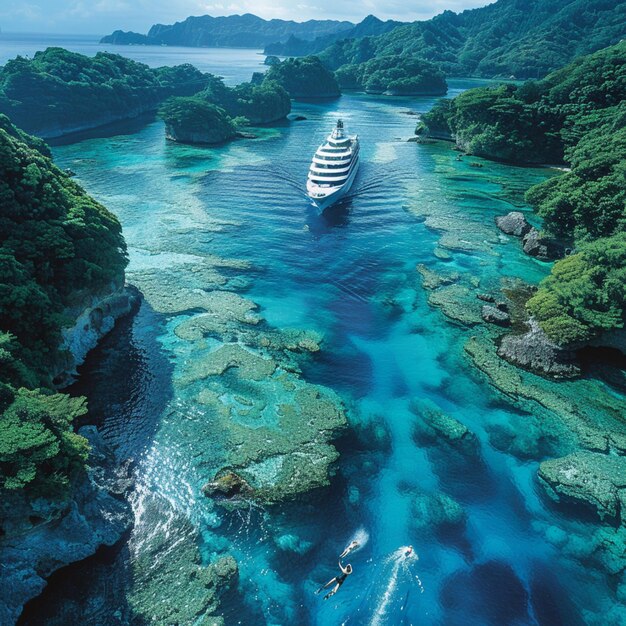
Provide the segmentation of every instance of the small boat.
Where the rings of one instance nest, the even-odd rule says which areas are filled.
[[[350,136],[345,133],[342,120],[338,120],[336,126],[316,152],[312,160],[307,181],[307,193],[313,204],[321,211],[336,203],[345,196],[350,189],[356,176],[359,164],[359,140],[357,135]]]

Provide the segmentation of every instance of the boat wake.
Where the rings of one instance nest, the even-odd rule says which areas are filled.
[[[415,568],[419,558],[414,550],[409,551],[409,546],[402,546],[386,557],[381,562],[377,564],[371,578],[371,583],[357,609],[344,621],[342,626],[349,624],[367,624],[371,626],[396,626],[400,624],[414,624],[415,613],[416,609],[412,601],[415,596],[424,592],[424,588]]]
[[[421,594],[424,590],[418,575],[413,573],[413,567],[419,559],[418,554],[414,551],[407,555],[408,546],[401,546],[383,561],[384,575],[381,579],[388,581],[385,587],[377,596],[373,615],[369,626],[381,626],[387,623],[398,623],[398,612],[405,612],[410,594],[413,588],[417,588]]]

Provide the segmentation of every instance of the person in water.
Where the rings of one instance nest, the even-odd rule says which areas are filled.
[[[412,555],[413,551],[413,548],[410,544],[405,551],[403,555],[407,558]]]
[[[345,549],[338,558],[341,559],[345,558],[348,554],[359,547],[359,542],[355,540],[353,540]]]
[[[331,591],[324,596],[324,601],[336,594],[339,589],[345,581],[348,575],[352,574],[352,566],[349,564],[343,567],[340,560],[338,564],[342,574],[333,578],[324,585],[317,590],[315,594],[319,594],[322,590],[327,588],[334,584],[334,586]]]

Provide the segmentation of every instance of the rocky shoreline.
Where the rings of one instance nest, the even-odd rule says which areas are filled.
[[[16,622],[25,604],[42,592],[50,575],[60,568],[91,556],[102,546],[111,546],[117,543],[132,526],[132,513],[127,497],[133,485],[130,461],[120,462],[107,447],[95,426],[83,426],[77,432],[88,440],[90,451],[86,469],[74,478],[69,499],[54,501],[42,497],[30,500],[20,495],[10,496],[0,504],[0,517],[2,524],[0,539],[0,561],[2,565],[2,586],[12,593],[0,593],[0,623],[9,625]],[[64,328],[60,359],[53,372],[55,386],[63,389],[75,380],[77,369],[84,361],[87,355],[113,327],[118,319],[129,314],[137,307],[140,297],[138,290],[131,286],[124,286],[123,277],[105,293],[89,294],[77,300],[76,304],[64,313],[76,322]]]
[[[16,622],[26,602],[40,594],[46,585],[46,579],[58,569],[91,556],[102,546],[111,546],[117,543],[132,526],[133,516],[126,497],[132,488],[131,465],[128,461],[119,465],[94,426],[84,426],[78,432],[87,439],[91,447],[87,470],[75,479],[70,500],[54,503],[41,497],[31,502],[19,496],[1,502],[3,536],[0,541],[0,561],[2,565],[2,586],[6,592],[0,593],[0,623],[10,625]]]

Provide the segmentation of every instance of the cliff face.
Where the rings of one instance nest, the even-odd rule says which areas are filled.
[[[52,503],[42,498],[28,502],[21,494],[5,499],[0,503],[3,535],[0,541],[0,562],[2,566],[2,576],[0,580],[0,623],[8,626],[14,624],[21,613],[23,605],[42,591],[50,574],[64,566],[92,555],[102,545],[113,546],[132,525],[131,508],[124,497],[132,485],[128,465],[115,468],[111,454],[106,448],[96,428],[91,425],[80,429],[79,433],[87,438],[92,448],[87,471],[76,480],[71,501]]]
[[[73,307],[65,313],[76,321],[73,325],[66,327],[62,330],[63,340],[61,347],[63,357],[54,372],[54,382],[58,388],[63,388],[72,383],[77,375],[76,368],[83,363],[89,351],[96,347],[98,341],[112,329],[118,319],[130,313],[138,302],[140,297],[139,292],[133,287],[123,286],[123,279],[120,284],[113,284],[109,293],[91,295],[86,297],[81,306]]]

